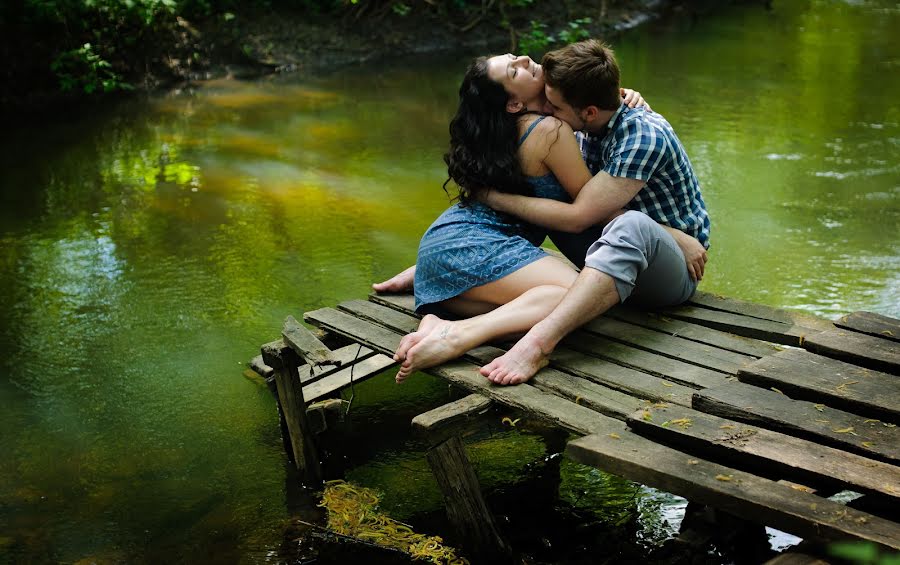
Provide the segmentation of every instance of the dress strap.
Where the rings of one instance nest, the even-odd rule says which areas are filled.
[[[531,123],[518,142],[517,146],[521,146],[533,130],[543,119],[547,117],[542,115]]]

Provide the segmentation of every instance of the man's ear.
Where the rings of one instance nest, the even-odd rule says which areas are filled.
[[[586,123],[590,123],[597,119],[600,113],[598,106],[590,105],[585,108],[581,110],[580,115],[581,119]]]
[[[509,99],[506,104],[506,111],[515,114],[521,112],[524,108],[524,103],[520,101],[516,101]]]

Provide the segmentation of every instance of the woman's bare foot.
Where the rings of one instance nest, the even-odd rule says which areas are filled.
[[[409,349],[398,373],[397,378],[399,382],[415,371],[435,366],[460,356],[470,348],[471,344],[462,340],[462,336],[465,332],[460,330],[460,322],[441,321],[429,333],[414,346]]]
[[[426,337],[435,327],[444,320],[434,315],[428,314],[423,317],[416,331],[406,335],[402,338],[396,351],[393,357],[394,361],[403,362],[407,359],[407,352]],[[396,376],[396,382],[399,383],[406,379],[409,373],[403,371],[401,366],[401,370]]]
[[[413,287],[415,271],[415,264],[384,282],[374,283],[371,287],[377,292],[389,292],[396,293],[413,291]]]
[[[538,371],[549,363],[549,354],[544,353],[540,343],[527,335],[520,340],[506,353],[480,369],[480,373],[496,385],[513,385],[525,382],[535,375]]]

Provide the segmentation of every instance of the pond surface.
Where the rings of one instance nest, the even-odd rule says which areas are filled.
[[[42,127],[7,130],[0,148],[0,473],[0,561],[258,562],[275,560],[284,550],[284,523],[305,497],[292,488],[269,390],[241,377],[245,362],[278,333],[284,316],[364,296],[371,284],[413,263],[418,238],[448,203],[442,189],[447,126],[467,55],[350,67],[322,79],[297,75],[255,82],[222,81]],[[900,317],[900,10],[894,2],[776,1],[771,11],[754,5],[721,10],[704,20],[657,23],[630,33],[616,43],[625,85],[637,88],[675,126],[698,172],[713,221],[711,260],[702,290],[831,317],[861,308]],[[334,454],[348,479],[383,490],[382,509],[427,531],[442,505],[418,443],[408,436],[408,418],[449,398],[446,386],[422,374],[398,388],[387,373],[357,388],[344,446]],[[677,530],[683,501],[564,461],[559,474],[559,497],[530,512],[566,506],[568,515],[595,522],[595,532],[617,532],[622,554],[639,555]],[[485,488],[511,517],[527,506],[511,504],[517,485],[546,485],[539,476],[549,465],[546,434],[496,426],[468,442]],[[534,533],[552,547],[552,531]]]

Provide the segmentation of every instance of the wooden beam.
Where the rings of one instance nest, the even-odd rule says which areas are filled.
[[[644,436],[677,448],[748,470],[798,481],[832,485],[836,480],[842,488],[864,492],[871,492],[896,499],[900,504],[900,467],[788,435],[722,418],[680,406],[657,406],[647,407],[630,415],[627,421],[630,426]]]
[[[805,327],[811,330],[824,331],[832,328],[832,324],[830,320],[804,312],[782,309],[760,304],[722,296],[698,290],[687,303],[710,309],[719,310],[761,319],[780,322]]]
[[[280,404],[289,433],[295,465],[303,478],[304,483],[311,488],[317,488],[321,485],[322,477],[321,469],[313,434],[308,423],[306,415],[306,405],[298,373],[299,357],[288,345],[279,346],[271,343],[262,346],[263,361],[274,369],[276,385]]]
[[[303,359],[310,365],[336,365],[340,364],[329,349],[311,332],[303,326],[292,316],[288,316],[284,322],[282,333],[283,340]]]
[[[418,434],[429,434],[444,428],[451,427],[458,423],[478,416],[486,412],[491,407],[491,400],[479,394],[471,394],[464,397],[418,415],[412,419],[412,427]]]
[[[352,384],[357,384],[370,378],[380,374],[396,364],[390,356],[372,353],[372,355],[357,363],[346,365],[339,369],[310,382],[304,382],[303,387],[304,398],[310,403],[326,397],[348,387]],[[356,349],[357,345],[347,346]]]
[[[484,563],[505,562],[510,561],[510,548],[500,535],[493,518],[481,494],[481,490],[474,471],[459,438],[455,436],[425,452],[427,461],[443,495],[448,518],[458,534],[459,538],[467,551]]]
[[[734,352],[680,337],[663,333],[608,317],[602,316],[587,323],[583,328],[587,333],[599,336],[640,349],[724,373],[736,374],[738,370],[756,359],[755,357]]]
[[[688,455],[627,431],[615,434],[594,434],[568,443],[566,453],[574,460],[686,498],[803,537],[821,536],[830,539],[863,539],[888,548],[900,549],[900,525],[883,519],[851,509],[832,501],[744,472]]]
[[[739,336],[697,324],[666,317],[660,314],[625,306],[616,306],[605,314],[605,316],[620,320],[661,332],[742,354],[758,358],[775,353],[781,349],[777,345],[762,341]]]
[[[759,360],[741,369],[738,375],[739,381],[767,388],[774,387],[795,399],[821,403],[840,409],[897,424],[900,423],[900,383],[896,376],[864,368],[802,350],[790,349]]]
[[[851,330],[881,338],[896,341],[900,341],[900,320],[875,313],[863,311],[858,311],[842,317],[833,324],[838,327]]]
[[[787,322],[762,319],[730,312],[690,306],[680,306],[660,309],[660,313],[666,317],[678,319],[702,325],[741,336],[794,346],[800,346],[804,339],[818,332],[819,330],[803,327]]]
[[[835,329],[810,336],[803,343],[803,347],[816,353],[845,361],[868,368],[886,372],[895,375],[900,375],[900,343],[892,340],[861,334],[857,332],[839,329]]]
[[[896,465],[900,462],[900,431],[897,427],[823,405],[791,399],[783,394],[738,382],[734,382],[723,386],[699,391],[693,396],[693,409],[730,419],[741,421],[832,446]]]

